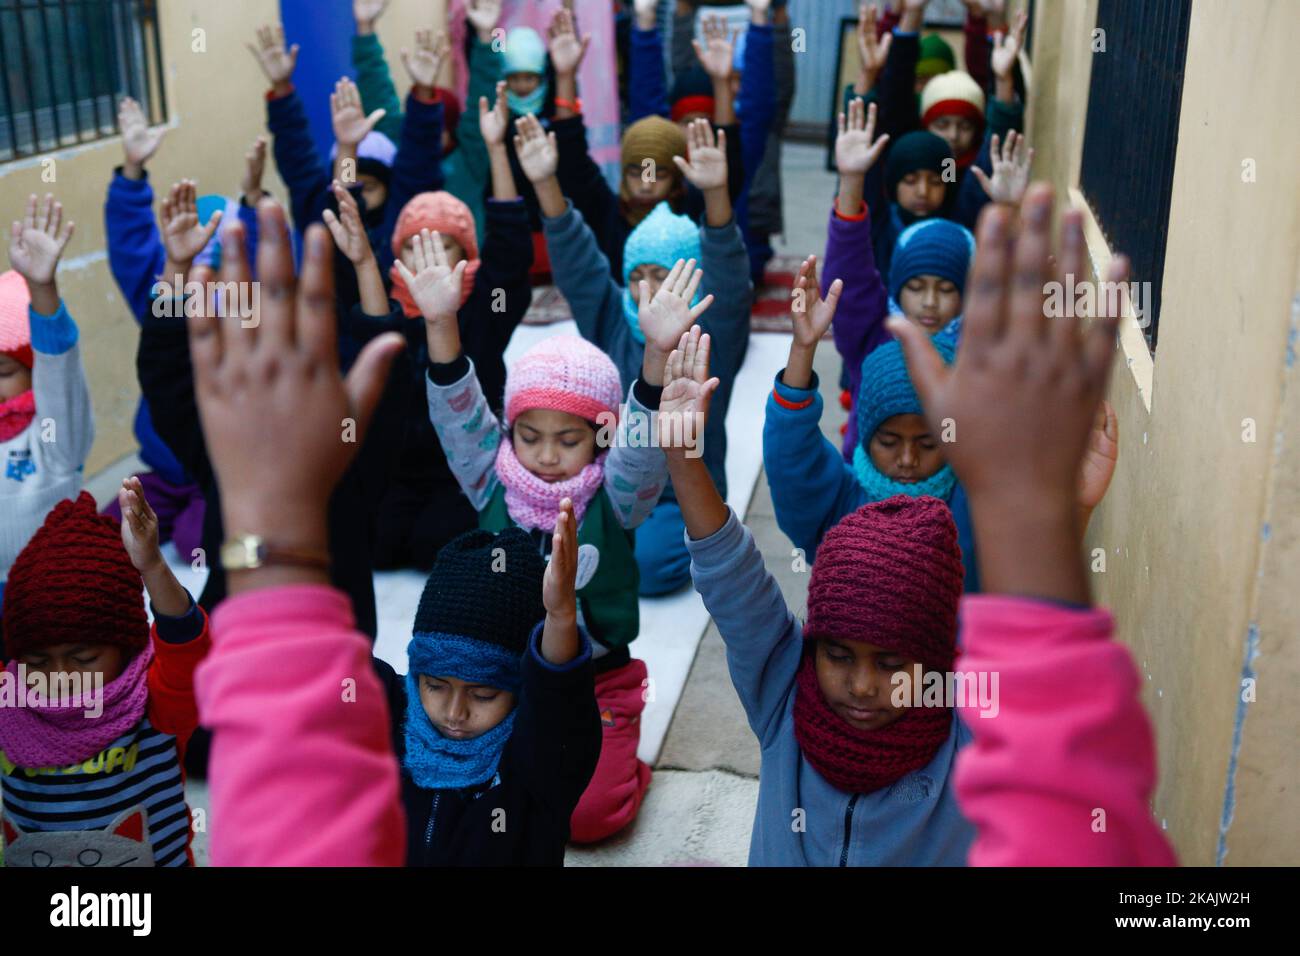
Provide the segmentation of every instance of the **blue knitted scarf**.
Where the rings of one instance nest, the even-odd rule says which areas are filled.
[[[857,479],[867,494],[868,503],[877,502],[899,494],[913,497],[932,496],[948,502],[956,482],[956,477],[950,464],[946,464],[932,476],[919,482],[901,482],[890,478],[881,472],[871,460],[863,445],[859,444],[854,453],[853,466]]]

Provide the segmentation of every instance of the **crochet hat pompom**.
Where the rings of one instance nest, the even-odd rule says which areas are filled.
[[[26,281],[17,271],[10,270],[0,274],[0,354],[8,355],[30,369],[34,362],[31,344],[29,309],[31,300]]]
[[[611,359],[602,351],[582,338],[570,335],[556,335],[543,340],[532,347],[509,367],[504,393],[505,425],[510,427],[520,414],[531,409],[546,409],[570,413],[597,424],[603,412],[617,416],[622,394],[618,370]]]
[[[122,542],[120,524],[112,518],[97,513],[94,498],[83,490],[75,501],[66,499],[56,505],[11,566],[4,593],[3,631],[6,657],[13,658],[36,649],[60,644],[85,642],[111,644],[137,653],[148,644],[149,628],[143,598],[143,583]]]
[[[936,498],[898,495],[854,510],[828,531],[818,549],[809,584],[805,640],[828,638],[859,641],[886,648],[938,670],[950,669],[954,660],[958,604],[962,592],[963,570],[957,530],[948,506]]]

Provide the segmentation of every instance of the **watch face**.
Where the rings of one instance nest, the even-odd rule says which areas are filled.
[[[264,562],[266,550],[264,542],[256,535],[242,535],[226,542],[221,548],[221,558],[223,566],[229,570],[254,569],[260,567]]]

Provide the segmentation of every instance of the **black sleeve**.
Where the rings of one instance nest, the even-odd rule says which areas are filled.
[[[529,647],[522,659],[522,684],[518,714],[510,743],[519,757],[525,785],[535,797],[567,822],[594,773],[601,749],[602,729],[595,697],[595,672],[590,657],[590,642],[584,630],[583,639],[586,644],[579,658],[561,667],[547,664],[541,656],[541,638],[544,624],[539,623],[530,638]]]
[[[393,751],[400,765],[404,755],[404,727],[407,705],[405,675],[398,675],[390,664],[378,657],[372,657],[372,667],[383,689],[388,706],[390,721],[390,734],[393,746]]]
[[[159,317],[153,307],[141,319],[141,332],[136,359],[137,374],[143,395],[151,411],[154,427],[159,437],[201,488],[212,487],[213,475],[200,422],[195,394],[186,320],[184,316],[184,299],[175,299],[171,310],[173,317]]]

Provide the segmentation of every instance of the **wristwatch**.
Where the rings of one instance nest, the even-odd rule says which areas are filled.
[[[269,565],[285,565],[309,567],[328,570],[330,566],[329,552],[301,549],[281,548],[268,544],[261,536],[253,534],[237,534],[225,540],[220,549],[221,566],[228,571],[254,570]]]

